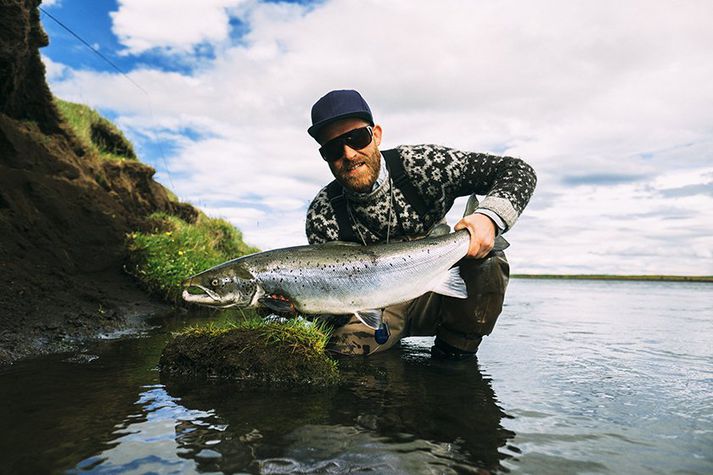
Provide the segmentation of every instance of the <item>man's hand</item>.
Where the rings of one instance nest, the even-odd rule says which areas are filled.
[[[470,243],[467,257],[476,258],[483,258],[493,249],[496,229],[494,222],[487,216],[479,213],[475,213],[464,217],[453,227],[456,231],[462,229],[467,229],[470,234]]]

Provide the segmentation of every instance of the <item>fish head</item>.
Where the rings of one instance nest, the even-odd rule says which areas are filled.
[[[258,287],[257,282],[250,272],[243,265],[230,261],[190,277],[182,282],[183,291],[182,295],[183,301],[214,307],[224,308],[236,306],[241,307],[247,307],[252,303]]]

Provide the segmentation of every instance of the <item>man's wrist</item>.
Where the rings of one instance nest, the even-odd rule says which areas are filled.
[[[477,209],[474,214],[481,214],[487,216],[493,222],[495,231],[495,237],[499,236],[504,230],[506,226],[504,221],[500,217],[497,213],[487,209]]]

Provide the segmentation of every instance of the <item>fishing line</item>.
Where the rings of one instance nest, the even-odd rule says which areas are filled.
[[[148,102],[149,110],[152,121],[155,121],[152,104],[151,97],[148,92],[124,72],[115,64],[66,25],[57,18],[48,12],[39,5],[38,9],[47,16],[68,32],[119,73],[143,93],[146,95]],[[157,140],[157,143],[163,164],[172,190],[175,189],[167,163],[162,145],[160,140]]]

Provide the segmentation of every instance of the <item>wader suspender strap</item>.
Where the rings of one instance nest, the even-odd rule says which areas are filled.
[[[358,242],[352,228],[352,224],[349,218],[347,208],[347,204],[342,185],[334,179],[327,187],[327,196],[334,210],[338,228],[338,239],[343,241],[354,242]]]
[[[428,209],[424,201],[418,193],[406,174],[397,149],[390,149],[382,151],[393,185],[402,192],[406,200],[421,217],[425,216]],[[351,221],[348,214],[346,198],[341,184],[334,180],[327,187],[327,196],[334,210],[338,228],[339,240],[353,242],[359,242],[353,230]]]
[[[422,219],[427,215],[428,208],[423,200],[409,179],[405,172],[402,161],[396,148],[382,151],[384,157],[392,180],[392,184],[401,191],[405,198],[406,202],[410,204]]]

